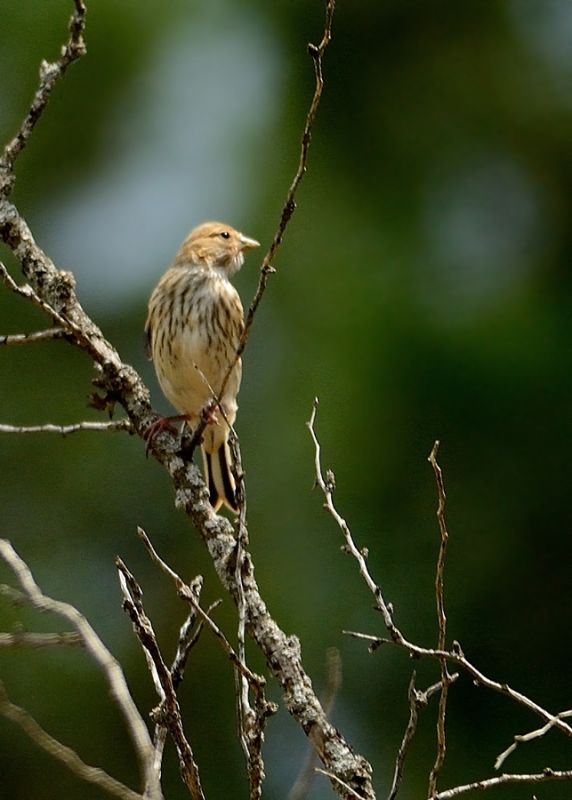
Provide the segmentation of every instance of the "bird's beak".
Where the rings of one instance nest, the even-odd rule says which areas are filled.
[[[241,249],[251,249],[259,247],[260,243],[258,241],[240,234],[239,238],[241,245]]]

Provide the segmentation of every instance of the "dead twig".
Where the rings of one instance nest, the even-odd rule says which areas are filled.
[[[417,729],[419,711],[427,706],[429,699],[437,692],[442,691],[443,685],[441,681],[431,686],[424,691],[417,690],[415,686],[415,679],[416,675],[414,671],[409,685],[408,694],[410,713],[407,725],[397,754],[392,785],[388,796],[388,800],[394,800],[397,796],[401,783],[405,761]],[[458,677],[458,672],[450,676],[449,683],[454,682]]]
[[[191,610],[180,630],[176,654],[170,668],[171,678],[175,692],[182,681],[188,658],[191,650],[199,640],[203,626],[200,622],[195,628],[196,616]],[[161,773],[163,756],[168,730],[161,720],[157,718],[154,735],[155,759],[155,767],[159,780]],[[189,585],[190,589],[199,600],[203,582],[202,576],[198,575]],[[218,602],[210,605],[207,613],[211,612]],[[157,717],[162,716],[157,713]]]
[[[277,271],[272,264],[283,239],[287,227],[296,208],[296,195],[300,184],[307,170],[313,128],[324,88],[323,71],[323,57],[332,37],[332,29],[335,7],[335,0],[326,0],[324,26],[321,40],[318,45],[308,43],[308,52],[312,59],[315,78],[315,88],[305,120],[301,140],[299,162],[282,208],[279,224],[261,266],[258,285],[246,316],[243,330],[235,358],[226,375],[219,393],[222,397],[227,382],[236,363],[244,351],[249,337],[256,313],[267,287],[269,276]]]
[[[14,166],[17,158],[24,149],[36,125],[42,116],[47,106],[56,85],[62,79],[70,65],[87,53],[83,37],[86,20],[86,7],[83,0],[74,0],[75,8],[69,22],[69,29],[70,35],[67,42],[62,48],[60,58],[55,62],[42,61],[40,67],[40,77],[39,84],[29,109],[16,135],[6,146],[0,160],[0,192],[8,197],[14,185]]]
[[[481,792],[507,785],[537,784],[554,781],[568,781],[572,780],[572,770],[562,771],[546,768],[540,773],[518,774],[504,774],[499,776],[444,790],[433,796],[428,800],[450,800],[459,796],[473,792]]]
[[[437,461],[439,442],[436,440],[428,458],[434,472],[437,487],[438,501],[437,516],[440,534],[440,542],[435,581],[435,587],[438,627],[438,650],[446,650],[446,627],[447,623],[444,599],[444,575],[448,538],[448,533],[445,518],[446,497],[441,469]],[[428,797],[433,796],[437,790],[438,777],[444,764],[446,753],[446,711],[449,685],[451,681],[447,666],[447,658],[440,658],[441,676],[441,690],[439,702],[436,731],[437,735],[437,754],[429,776]]]
[[[315,768],[316,773],[321,774],[329,778],[333,785],[342,789],[350,797],[359,800],[363,800],[362,796],[344,781],[335,774],[320,768]]]
[[[156,723],[166,728],[174,741],[178,754],[182,777],[194,800],[204,800],[204,795],[197,766],[192,749],[184,732],[180,709],[170,670],[166,665],[160,651],[152,625],[144,610],[142,602],[142,591],[134,577],[121,559],[117,557],[116,565],[119,572],[120,584],[124,599],[123,606],[130,619],[147,661],[160,702],[159,706],[154,713]],[[162,755],[162,748],[155,748],[154,755],[155,781],[160,774],[159,751]]]
[[[4,424],[0,424],[0,433],[19,434],[55,433],[64,437],[71,434],[82,431],[94,431],[101,432],[110,431],[114,432],[121,431],[125,431],[132,434],[134,431],[132,424],[128,419],[123,419],[108,422],[90,421],[84,421],[67,425],[57,425],[49,423],[41,425],[29,426],[15,426]]]
[[[107,793],[121,800],[143,800],[142,795],[135,792],[109,775],[102,769],[88,765],[79,757],[75,751],[60,742],[47,733],[27,711],[10,701],[5,691],[4,684],[0,680],[0,714],[20,727],[36,745],[67,767],[71,772],[84,781],[94,784]]]
[[[65,338],[65,332],[62,328],[54,327],[46,330],[25,334],[0,335],[0,346],[14,346]]]
[[[543,736],[553,728],[555,724],[555,720],[562,720],[572,717],[572,709],[557,713],[552,721],[551,720],[544,725],[526,734],[515,734],[513,743],[500,754],[497,758],[494,766],[496,770],[500,769],[507,757],[515,751],[519,744],[532,741]]]
[[[152,770],[153,749],[147,728],[136,707],[130,694],[120,665],[103,644],[85,618],[75,607],[44,595],[36,583],[28,566],[17,554],[9,541],[0,538],[0,556],[15,575],[22,590],[20,594],[32,606],[42,612],[49,612],[62,617],[70,623],[80,637],[87,652],[102,670],[107,680],[111,694],[123,717],[139,760],[140,769],[144,785],[150,788],[149,797],[158,800],[162,797],[160,788],[153,779]]]
[[[315,423],[319,401],[315,397],[310,420],[306,423],[315,448],[315,470],[316,482],[323,493],[325,498],[324,508],[329,512],[342,532],[345,542],[344,550],[353,556],[358,564],[360,574],[375,598],[377,609],[381,612],[384,623],[393,640],[397,643],[404,644],[405,640],[393,621],[391,606],[385,601],[381,588],[375,582],[369,572],[366,561],[367,557],[367,550],[361,550],[357,548],[346,520],[340,515],[335,506],[333,499],[333,493],[335,489],[335,475],[331,470],[327,470],[326,475],[322,473],[321,458],[321,447],[315,431]]]
[[[39,649],[64,646],[83,646],[83,641],[81,636],[76,632],[48,633],[34,633],[22,631],[14,633],[0,633],[0,648],[22,648]]]

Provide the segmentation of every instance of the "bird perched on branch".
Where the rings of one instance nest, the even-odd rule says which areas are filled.
[[[184,420],[193,428],[202,420],[206,422],[202,444],[204,469],[211,503],[216,512],[223,504],[237,514],[236,488],[228,439],[230,428],[235,422],[242,367],[237,351],[244,326],[243,308],[237,291],[230,282],[230,278],[244,264],[244,251],[260,246],[257,241],[222,223],[206,222],[193,229],[183,243],[171,266],[162,277],[150,297],[145,328],[151,355],[161,390],[179,413],[176,417],[167,417],[155,423],[147,433],[148,441],[173,420]]]

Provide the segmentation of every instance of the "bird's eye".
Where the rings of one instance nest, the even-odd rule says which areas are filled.
[[[220,235],[223,239],[228,240],[230,237],[230,233],[227,231],[222,231],[220,234]]]

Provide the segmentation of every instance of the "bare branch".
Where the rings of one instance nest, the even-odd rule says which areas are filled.
[[[159,555],[144,530],[138,527],[138,533],[151,557],[174,582],[180,596],[188,602],[196,613],[215,635],[235,667],[237,676],[239,734],[247,762],[247,767],[250,783],[250,800],[261,797],[261,789],[264,776],[264,765],[262,759],[262,746],[264,739],[264,728],[267,718],[277,710],[276,704],[267,702],[264,692],[265,679],[252,672],[246,664],[244,657],[244,649],[237,653],[221,630],[210,616],[210,608],[207,613],[201,608],[196,595]],[[248,696],[248,687],[252,688],[254,695],[254,707],[251,707]],[[241,513],[245,514],[245,505]]]
[[[173,688],[175,692],[182,681],[188,658],[191,650],[199,640],[203,626],[200,622],[193,631],[196,620],[196,616],[192,609],[180,630],[176,654],[170,669]],[[154,737],[155,757],[154,761],[158,779],[161,775],[163,754],[168,732],[167,728],[159,719],[156,723]],[[189,585],[190,589],[195,595],[198,602],[204,579],[199,574]],[[211,612],[218,604],[218,600],[210,606],[207,613]]]
[[[506,785],[537,784],[552,781],[568,781],[572,780],[572,770],[564,771],[554,770],[550,768],[546,768],[541,773],[523,774],[503,774],[499,776],[479,781],[442,791],[428,799],[431,800],[448,800],[473,792],[480,792]]]
[[[8,633],[0,633],[0,649],[5,648],[23,648],[38,649],[63,646],[83,646],[83,641],[81,636],[76,632],[48,633],[33,633],[21,631],[12,634]]]
[[[440,545],[436,573],[435,588],[438,624],[438,650],[446,650],[446,628],[447,624],[444,599],[444,574],[448,537],[448,532],[445,520],[446,497],[441,469],[436,459],[440,442],[436,441],[428,458],[434,471],[437,487],[438,501],[437,516],[440,534]],[[448,671],[446,658],[440,658],[441,674],[441,690],[437,720],[437,754],[429,777],[428,796],[433,796],[437,790],[437,781],[445,760],[446,752],[446,711],[450,678]]]
[[[142,795],[138,794],[109,775],[102,769],[88,765],[79,757],[75,751],[58,741],[46,732],[27,711],[11,702],[5,692],[4,684],[0,680],[0,714],[19,726],[35,744],[66,766],[69,770],[82,780],[96,785],[104,791],[121,800],[142,800]]]
[[[414,671],[409,685],[408,694],[410,713],[407,725],[397,754],[392,785],[388,796],[388,800],[394,800],[397,796],[401,783],[405,761],[417,729],[419,710],[426,706],[431,696],[437,692],[442,691],[444,684],[440,681],[424,691],[420,691],[415,688],[415,679],[416,675]],[[455,673],[449,677],[449,683],[454,682],[458,677],[458,673]]]
[[[65,332],[62,328],[54,327],[49,329],[28,334],[0,335],[0,346],[13,346],[40,342],[64,338]]]
[[[324,53],[332,38],[332,29],[335,6],[335,0],[325,0],[325,18],[322,38],[318,45],[308,43],[308,52],[312,59],[315,77],[315,88],[306,117],[302,134],[299,161],[294,177],[288,190],[281,214],[279,224],[269,248],[262,262],[258,286],[247,313],[243,330],[235,358],[229,369],[221,386],[220,395],[224,395],[224,389],[235,365],[245,349],[256,312],[264,295],[270,275],[276,272],[272,263],[281,244],[287,227],[296,208],[296,195],[300,184],[307,170],[309,153],[313,128],[324,87],[322,67]]]
[[[29,300],[37,307],[50,316],[56,324],[64,330],[71,333],[78,334],[81,340],[81,330],[75,326],[61,315],[52,304],[48,302],[43,298],[28,284],[21,286],[13,279],[3,263],[0,261],[0,278],[7,287],[16,294]],[[26,234],[27,228],[23,220],[17,219],[24,235]],[[68,281],[74,284],[74,281],[69,277],[69,273],[60,273],[63,280]],[[6,204],[9,209],[14,208]]]
[[[335,5],[335,0],[326,0],[325,19],[322,39],[318,45],[308,44],[308,51],[313,61],[315,76],[315,89],[306,118],[301,141],[301,147],[298,167],[288,191],[281,215],[280,222],[269,249],[263,260],[260,272],[260,278],[257,290],[248,311],[243,332],[238,350],[238,356],[242,353],[246,344],[256,311],[261,301],[267,285],[269,275],[275,272],[272,263],[283,238],[287,226],[296,208],[296,194],[300,184],[307,170],[309,152],[313,128],[324,86],[322,67],[323,56],[332,38],[332,28]]]
[[[0,424],[0,433],[24,434],[53,433],[65,436],[81,431],[125,431],[131,433],[135,433],[131,422],[127,419],[106,422],[90,421],[84,421],[63,426],[49,423],[41,425],[31,426],[15,426],[4,424]]]
[[[177,749],[182,777],[194,800],[204,800],[198,768],[194,758],[193,752],[184,732],[179,704],[173,684],[170,670],[166,665],[161,654],[152,625],[143,608],[142,601],[142,591],[135,579],[121,559],[117,557],[116,562],[120,577],[120,583],[124,598],[124,608],[131,620],[134,630],[141,645],[150,668],[156,690],[161,702],[154,715],[156,723],[168,729]],[[154,759],[155,770],[157,770],[157,750]],[[159,779],[156,773],[155,780]]]
[[[375,598],[376,606],[381,613],[386,627],[392,637],[397,643],[404,644],[404,638],[393,622],[391,607],[384,599],[381,589],[373,579],[369,572],[366,561],[367,551],[358,549],[353,539],[349,526],[345,520],[338,512],[333,501],[333,492],[335,488],[335,477],[332,471],[328,470],[325,477],[322,472],[321,461],[321,447],[315,431],[315,422],[319,400],[315,397],[310,419],[307,424],[315,449],[315,464],[316,482],[326,498],[324,506],[334,519],[339,527],[345,539],[345,550],[352,555],[358,564],[360,573],[367,586]]]
[[[248,681],[253,689],[265,684],[265,679],[252,672],[241,660],[223,632],[206,612],[201,607],[185,582],[166,563],[158,554],[144,530],[139,527],[138,533],[152,559],[159,565],[164,572],[172,578],[181,597],[188,601],[194,610],[202,620],[211,630],[219,641],[230,659]]]
[[[196,621],[196,615],[193,609],[188,615],[186,620],[180,630],[177,651],[170,669],[174,688],[176,690],[182,681],[187,662],[190,652],[197,643],[204,626],[201,621],[194,629]],[[199,574],[189,585],[189,590],[199,603],[203,583],[203,578]],[[215,608],[219,605],[221,601],[217,600],[208,607],[207,614],[210,615]]]
[[[63,77],[69,66],[84,55],[86,51],[83,36],[85,27],[86,7],[83,0],[74,0],[75,9],[70,19],[69,26],[70,36],[66,45],[62,48],[60,57],[56,62],[50,63],[43,61],[40,66],[40,81],[29,110],[23,121],[17,134],[6,147],[0,161],[0,190],[5,196],[9,195],[14,183],[13,172],[16,159],[24,149],[37,123],[45,111],[55,86]]]
[[[475,686],[486,688],[509,698],[541,718],[552,727],[556,728],[569,737],[572,737],[572,729],[558,714],[554,715],[523,694],[513,689],[506,683],[502,683],[491,679],[475,667],[465,656],[458,642],[454,642],[452,650],[448,651],[422,647],[414,644],[403,637],[399,641],[392,638],[385,638],[353,631],[344,630],[343,633],[357,639],[363,640],[369,643],[370,652],[373,652],[383,645],[393,645],[403,648],[412,656],[416,658],[429,658],[441,661],[444,657],[449,664],[453,664],[460,667],[470,675]]]
[[[139,760],[140,768],[144,784],[152,787],[151,798],[161,798],[160,790],[149,777],[152,768],[153,748],[147,728],[138,711],[130,694],[120,665],[103,644],[83,615],[74,607],[64,602],[52,599],[42,593],[28,567],[15,551],[9,541],[0,538],[0,556],[14,573],[29,603],[39,611],[53,613],[66,619],[81,637],[86,650],[102,670],[107,680],[112,695],[123,716]]]
[[[550,731],[554,726],[556,720],[562,720],[572,717],[572,709],[556,714],[554,720],[551,720],[544,725],[528,733],[515,735],[513,743],[497,757],[494,766],[496,770],[500,769],[507,757],[515,751],[519,743],[525,743],[541,737]]]

